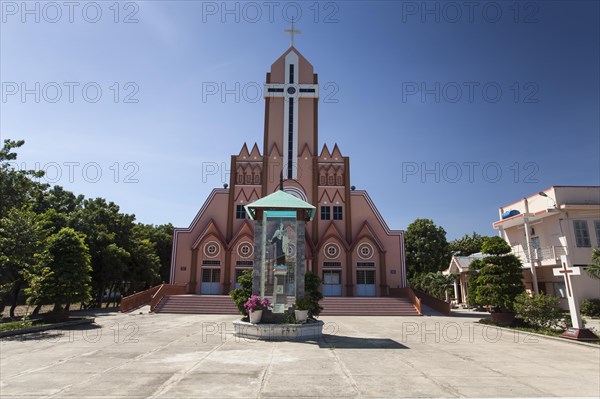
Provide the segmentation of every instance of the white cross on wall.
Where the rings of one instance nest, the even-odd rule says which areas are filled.
[[[315,84],[302,84],[298,83],[300,74],[299,67],[299,57],[293,50],[286,55],[285,62],[285,83],[266,84],[264,88],[264,98],[284,98],[284,121],[282,130],[284,147],[283,150],[283,177],[286,179],[297,179],[298,137],[298,103],[301,98],[319,98],[319,87]]]
[[[573,297],[571,286],[571,281],[569,276],[570,274],[575,275],[581,275],[580,267],[569,268],[565,262],[562,263],[562,268],[557,268],[553,269],[553,274],[556,276],[564,276],[565,283],[567,290],[568,297]]]
[[[579,315],[579,311],[572,284],[571,276],[581,275],[581,267],[570,267],[570,261],[567,255],[561,255],[561,260],[562,268],[553,268],[553,275],[558,276],[563,276],[567,292],[567,298],[573,327],[578,328],[582,328],[581,320]]]

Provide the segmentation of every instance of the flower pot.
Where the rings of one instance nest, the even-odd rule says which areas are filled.
[[[262,317],[262,310],[256,310],[254,311],[249,313],[250,323],[255,324],[259,323]]]
[[[501,325],[510,325],[514,320],[516,314],[513,312],[491,312],[492,319],[498,324]]]
[[[295,310],[295,317],[296,321],[303,322],[307,320],[308,316],[308,310]]]

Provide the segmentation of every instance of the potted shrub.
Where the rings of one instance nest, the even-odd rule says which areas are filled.
[[[247,312],[249,314],[250,322],[254,324],[259,323],[262,317],[262,311],[269,308],[270,304],[269,300],[265,298],[262,298],[256,295],[252,295],[244,304],[244,308]]]
[[[305,297],[301,298],[297,298],[295,302],[294,308],[295,316],[296,321],[301,322],[305,322],[308,317],[308,312],[310,308],[311,304],[311,300]]]
[[[482,260],[482,265],[476,278],[476,302],[484,306],[488,306],[493,319],[499,324],[510,324],[514,319],[515,314],[514,309],[515,298],[520,294],[524,292],[524,287],[522,281],[522,268],[520,260],[514,255],[510,253],[512,248],[500,237],[490,237],[483,242],[482,247],[482,253],[489,255]]]
[[[310,304],[308,310],[308,316],[312,318],[317,318],[322,310],[323,309],[318,303],[324,298],[319,288],[322,282],[320,278],[316,273],[312,272],[305,272],[305,298],[307,298]]]

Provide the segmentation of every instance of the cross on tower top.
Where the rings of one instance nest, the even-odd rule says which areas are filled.
[[[294,35],[297,34],[301,34],[302,32],[294,29],[294,20],[292,17],[291,24],[291,29],[285,29],[284,32],[286,34],[290,34],[291,38],[291,45],[293,48],[294,44]]]

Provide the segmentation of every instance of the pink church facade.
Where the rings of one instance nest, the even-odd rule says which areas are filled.
[[[266,77],[265,92],[265,122],[262,152],[256,143],[251,148],[244,144],[239,154],[231,157],[231,175],[228,187],[213,190],[188,228],[175,228],[170,283],[187,286],[188,294],[226,294],[234,288],[239,274],[253,267],[253,226],[244,211],[244,206],[280,189],[282,179],[285,191],[317,207],[316,217],[306,225],[305,239],[306,270],[316,272],[323,280],[323,295],[328,296],[389,296],[397,289],[406,287],[404,231],[390,229],[373,203],[366,191],[352,189],[350,182],[350,158],[343,155],[337,145],[319,147],[318,134],[318,107],[319,93],[318,78],[311,64],[294,47],[290,47],[272,66]]]

